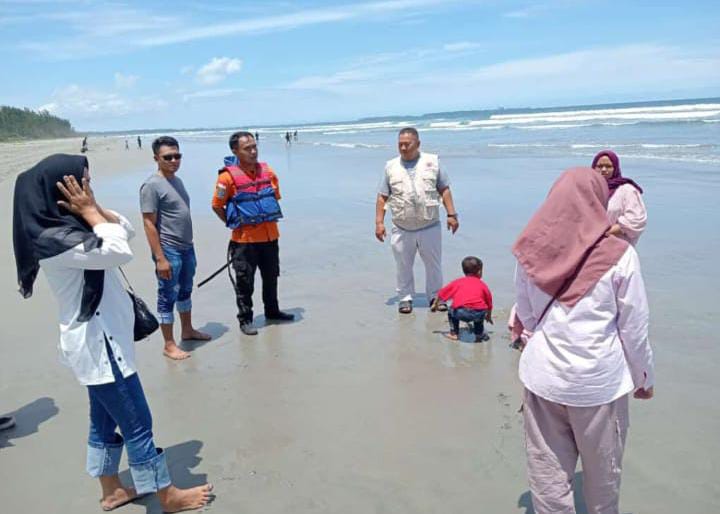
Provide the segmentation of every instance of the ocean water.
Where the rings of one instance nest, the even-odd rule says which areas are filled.
[[[590,157],[601,148],[612,147],[625,157],[651,161],[658,160],[720,165],[720,99],[610,105],[573,108],[481,111],[391,119],[281,127],[252,128],[259,132],[261,139],[280,140],[287,130],[298,130],[302,144],[343,148],[394,148],[394,134],[401,128],[412,124],[422,132],[422,141],[432,144],[433,150],[446,155],[471,155],[487,158],[502,158],[520,155],[527,156]],[[194,139],[209,139],[226,138],[232,130],[182,132],[183,136]]]

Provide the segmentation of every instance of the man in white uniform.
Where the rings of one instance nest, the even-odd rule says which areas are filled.
[[[397,267],[397,289],[399,301],[399,313],[412,313],[413,294],[415,293],[413,268],[415,254],[419,253],[426,270],[426,295],[431,306],[442,284],[440,200],[447,211],[447,227],[454,234],[460,225],[451,194],[447,174],[441,169],[437,155],[421,152],[419,136],[416,129],[409,127],[399,131],[398,142],[399,156],[387,162],[378,193],[376,205],[376,238],[381,242],[385,241],[386,233],[384,218],[386,207],[392,212],[391,244]],[[446,311],[447,306],[441,302],[437,304],[437,310]]]

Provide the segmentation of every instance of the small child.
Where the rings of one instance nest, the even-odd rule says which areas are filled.
[[[455,280],[444,286],[438,293],[436,302],[433,306],[434,311],[438,302],[452,300],[452,305],[448,312],[448,316],[450,327],[450,332],[446,337],[452,340],[458,340],[459,334],[459,321],[472,322],[476,342],[486,341],[490,338],[484,331],[484,320],[492,324],[492,295],[486,283],[482,280],[483,264],[479,258],[470,255],[462,260],[462,269],[465,276]]]

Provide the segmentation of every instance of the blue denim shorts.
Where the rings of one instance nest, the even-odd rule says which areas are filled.
[[[196,258],[193,245],[186,249],[181,249],[163,245],[162,250],[172,269],[172,277],[168,280],[158,278],[158,296],[157,307],[159,322],[163,324],[172,324],[174,320],[174,310],[176,306],[179,313],[188,312],[192,309],[191,296],[196,266]]]

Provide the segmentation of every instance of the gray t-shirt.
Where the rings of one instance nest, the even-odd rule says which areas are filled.
[[[176,248],[185,249],[193,245],[193,236],[189,197],[180,178],[176,177],[168,179],[156,172],[144,182],[140,190],[140,204],[142,213],[156,213],[157,217],[156,227],[159,233],[161,244]]]
[[[439,168],[437,179],[437,186],[438,192],[442,191],[450,185],[449,177],[442,167]],[[378,194],[389,197],[391,192],[390,187],[389,177],[387,173],[384,173],[378,188]],[[410,176],[411,180],[414,180],[416,167],[419,157],[416,159],[411,161],[407,161],[400,159],[401,164],[407,171]]]

